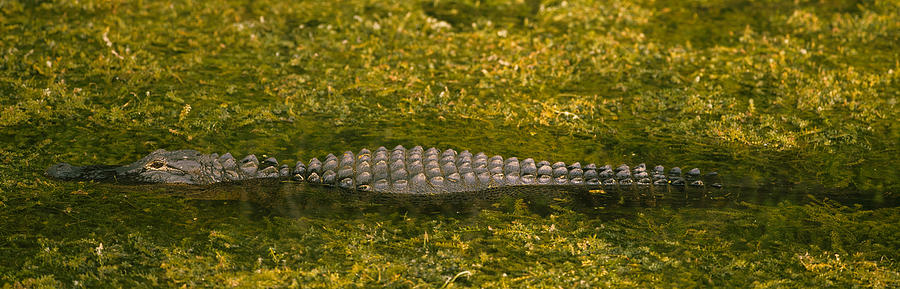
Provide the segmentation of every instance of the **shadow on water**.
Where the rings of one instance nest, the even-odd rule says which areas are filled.
[[[466,217],[475,215],[484,210],[513,211],[519,202],[523,202],[532,213],[545,216],[561,209],[574,211],[593,218],[616,218],[634,208],[737,208],[744,203],[771,206],[787,203],[796,205],[813,204],[823,200],[828,200],[847,206],[856,206],[860,209],[874,209],[900,206],[900,199],[896,194],[876,191],[838,190],[780,185],[763,186],[754,188],[705,188],[668,186],[664,187],[640,187],[624,188],[567,186],[530,187],[526,186],[497,188],[471,193],[419,194],[401,194],[354,191],[318,185],[313,185],[273,179],[201,186],[189,186],[171,185],[146,187],[155,192],[186,198],[202,209],[237,214],[253,218],[269,216],[278,216],[296,218],[304,217],[349,219],[363,217],[368,214],[397,214],[418,216],[437,215],[448,217]]]

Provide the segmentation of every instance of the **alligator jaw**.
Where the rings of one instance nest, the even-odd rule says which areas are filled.
[[[220,181],[212,175],[221,170],[221,165],[217,168],[215,167],[217,155],[205,155],[192,150],[167,151],[160,149],[133,163],[119,166],[109,165],[74,166],[67,163],[59,163],[50,167],[45,175],[62,180],[91,181],[125,184],[175,183],[184,184],[210,184]]]
[[[59,163],[52,166],[47,170],[46,175],[61,180],[74,180],[87,181],[91,180],[95,181],[112,182],[117,181],[117,170],[122,166],[108,165],[73,166],[67,163]]]

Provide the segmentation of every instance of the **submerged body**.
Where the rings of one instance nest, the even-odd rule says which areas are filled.
[[[483,153],[457,152],[451,149],[441,151],[434,148],[424,149],[419,146],[409,149],[399,146],[391,150],[381,147],[372,152],[365,148],[355,154],[349,151],[338,157],[330,154],[321,161],[314,157],[308,163],[298,162],[292,167],[281,165],[272,157],[261,161],[254,155],[249,155],[238,161],[230,154],[205,154],[192,150],[165,151],[157,150],[133,164],[118,166],[74,166],[64,163],[54,165],[46,172],[51,177],[67,180],[89,180],[126,183],[170,183],[202,185],[270,178],[288,178],[295,181],[330,185],[363,191],[409,194],[432,194],[480,191],[498,187],[519,186],[564,186],[609,187],[629,186],[648,187],[674,186],[719,187],[715,172],[701,177],[699,169],[693,169],[682,175],[681,169],[676,167],[666,172],[662,166],[647,168],[643,163],[632,168],[626,165],[616,167],[574,163],[536,161],[530,158],[520,160],[515,157],[505,158],[498,156],[489,157]]]

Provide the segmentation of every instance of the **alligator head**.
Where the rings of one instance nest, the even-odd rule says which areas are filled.
[[[133,163],[121,166],[107,165],[75,166],[65,163],[61,163],[54,165],[47,170],[46,174],[57,179],[129,183],[171,183],[194,184],[209,184],[222,181],[223,177],[223,162],[234,166],[234,159],[229,153],[221,157],[215,154],[205,154],[192,150],[167,151],[160,149]]]

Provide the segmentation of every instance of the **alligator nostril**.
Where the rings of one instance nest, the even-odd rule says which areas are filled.
[[[59,163],[52,166],[48,169],[46,173],[50,176],[56,178],[62,179],[77,178],[80,173],[80,168],[71,165],[67,163]]]

